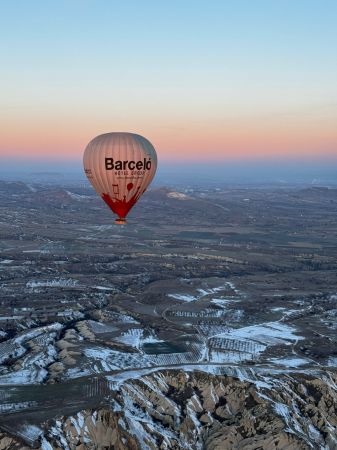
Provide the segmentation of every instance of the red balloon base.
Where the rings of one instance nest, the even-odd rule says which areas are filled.
[[[118,218],[115,220],[115,224],[123,225],[126,224],[126,219],[124,218]]]

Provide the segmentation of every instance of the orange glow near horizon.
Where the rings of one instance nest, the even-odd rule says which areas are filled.
[[[100,128],[95,123],[71,124],[62,123],[50,125],[50,123],[38,124],[26,121],[18,125],[13,123],[7,123],[1,134],[0,158],[12,158],[19,157],[27,159],[33,158],[73,160],[81,158],[86,145],[96,135],[111,131],[129,131],[141,134],[149,139],[155,147],[161,160],[167,161],[191,159],[195,162],[205,160],[239,160],[261,158],[289,158],[297,157],[304,158],[337,156],[337,131],[332,120],[318,123],[268,121],[260,120],[239,120],[199,123],[185,123],[181,128],[177,122],[162,128],[159,123],[152,125],[143,121],[138,130],[123,123],[117,124],[114,130],[106,125]]]

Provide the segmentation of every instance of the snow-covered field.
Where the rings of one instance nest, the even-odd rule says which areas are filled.
[[[145,367],[151,367],[165,365],[187,364],[194,363],[201,360],[205,352],[205,348],[197,344],[190,344],[188,352],[159,354],[147,354],[137,351],[129,353],[116,350],[98,345],[89,347],[83,349],[83,354],[85,358],[81,364],[81,368],[69,368],[64,375],[66,379],[80,377],[86,375],[95,374],[117,370],[134,369]],[[151,335],[146,338],[142,339],[140,333],[136,332],[130,334],[125,342],[131,342],[133,347],[138,348],[145,343],[162,342]]]
[[[261,324],[253,325],[231,330],[227,332],[218,334],[217,336],[221,336],[228,339],[251,340],[266,346],[268,345],[283,344],[287,345],[298,340],[302,339],[302,337],[296,334],[296,329],[293,327],[284,323],[278,322],[268,322]]]
[[[250,360],[256,360],[269,346],[278,345],[289,345],[303,338],[296,334],[296,329],[286,324],[278,322],[269,322],[266,323],[218,332],[214,330],[215,334],[208,340],[209,348],[209,360],[212,362],[224,363],[245,361]],[[294,367],[301,364],[300,359],[297,358],[287,361]],[[276,364],[282,364],[281,360],[274,359],[270,361]],[[301,359],[303,365],[308,362]],[[287,364],[286,358],[283,365]]]

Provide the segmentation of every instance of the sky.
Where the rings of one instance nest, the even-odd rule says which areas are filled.
[[[159,160],[169,164],[245,162],[294,160],[306,163],[337,161],[337,2],[333,0],[213,0],[208,1],[188,0],[155,1],[151,0],[57,0],[12,0],[0,3],[0,55],[1,59],[0,162],[17,161],[68,161],[73,164],[80,163],[85,146],[94,136],[111,131],[128,131],[142,134],[152,142],[159,155]]]

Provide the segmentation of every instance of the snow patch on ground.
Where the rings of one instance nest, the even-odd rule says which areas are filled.
[[[197,290],[198,294],[197,295],[185,294],[173,293],[175,294],[168,294],[168,297],[183,301],[188,302],[196,301],[202,299],[202,298],[220,291],[224,290],[226,286],[220,286],[222,287],[210,288],[205,289],[199,288]]]
[[[286,358],[271,358],[270,361],[271,362],[277,365],[280,365],[288,367],[298,367],[309,364],[311,362],[310,361],[304,358],[288,357],[284,357]]]
[[[117,323],[119,322],[124,323],[140,324],[139,323],[139,321],[138,321],[131,316],[130,315],[114,312],[110,313],[109,314],[109,318],[113,321]]]
[[[111,287],[99,286],[94,286],[92,287],[98,290],[107,291],[112,291],[115,289]]]
[[[63,327],[59,322],[53,324],[28,330],[13,338],[0,344],[0,363],[10,359],[18,359],[17,364],[19,364],[19,369],[9,372],[4,368],[0,377],[0,385],[25,384],[35,384],[42,383],[48,374],[46,369],[48,365],[55,361],[57,354],[54,344],[57,334]],[[36,346],[34,350],[27,352],[26,343]]]
[[[57,314],[58,317],[70,317],[73,319],[82,319],[85,317],[83,313],[79,311],[70,309],[65,309],[67,310],[59,311]]]
[[[21,252],[26,253],[35,253],[48,254],[50,253],[49,250],[39,249],[33,249],[31,250],[24,250]]]
[[[194,296],[190,295],[178,294],[168,294],[168,298],[169,297],[179,300],[183,301],[188,302],[196,301],[198,298]]]
[[[35,281],[33,280],[26,283],[26,287],[28,288],[45,287],[73,287],[78,286],[78,280],[71,279],[67,279],[59,278],[59,279],[40,281]]]
[[[32,369],[27,369],[21,370],[4,375],[0,376],[0,385],[28,385],[35,381],[37,383],[42,383],[44,379],[48,372],[42,369],[39,371],[36,370]]]
[[[180,365],[195,363],[201,360],[205,350],[198,344],[190,344],[188,352],[155,354],[147,354],[139,352],[124,352],[101,346],[97,346],[83,349],[83,354],[88,359],[81,364],[81,370],[74,368],[68,369],[64,375],[65,379],[81,377],[81,376],[124,369],[124,370],[148,367]],[[135,345],[140,345],[144,342],[139,339],[136,333],[134,336],[130,335],[130,341]]]
[[[153,335],[148,335],[150,336],[146,337],[142,340],[142,344],[151,343],[157,343],[164,342],[163,340],[159,339]]]
[[[152,334],[145,337],[144,334],[144,330],[142,329],[137,328],[133,328],[131,329],[130,329],[119,337],[114,340],[118,340],[117,341],[133,347],[139,349],[145,344],[151,343],[155,343],[164,342],[164,341],[159,339],[154,335]]]
[[[220,308],[226,309],[226,306],[234,301],[231,299],[221,299],[215,298],[211,300],[211,303],[216,304],[216,305],[222,307]]]
[[[171,192],[167,193],[167,195],[168,198],[173,198],[179,200],[187,200],[192,198],[190,197],[185,194],[178,192]]]
[[[17,343],[22,343],[33,338],[35,338],[45,333],[53,331],[58,331],[62,329],[63,325],[57,322],[55,322],[55,323],[41,327],[40,327],[26,331],[17,336],[12,340]]]
[[[330,357],[327,362],[327,365],[330,367],[337,367],[337,357]]]
[[[52,445],[48,442],[46,438],[43,436],[41,440],[41,450],[53,450],[53,449]]]
[[[267,322],[267,323],[249,326],[231,330],[217,335],[233,339],[244,339],[253,340],[265,345],[287,344],[302,339],[302,337],[295,334],[296,330],[295,328],[289,325],[278,322]]]
[[[118,328],[111,324],[102,322],[98,322],[93,320],[88,320],[88,324],[90,328],[95,334],[99,334],[113,332],[118,330]]]
[[[19,427],[17,431],[20,436],[28,440],[33,443],[40,437],[43,433],[42,429],[34,425],[26,424],[24,424]]]
[[[89,199],[90,197],[86,195],[82,195],[74,193],[70,191],[65,191],[69,196],[71,198],[74,200],[82,200]]]
[[[107,348],[101,347],[94,347],[92,348],[85,348],[83,352],[85,356],[93,361],[93,369],[92,373],[98,373],[102,371],[118,370],[120,367],[114,364],[114,359],[115,353],[120,353]],[[80,376],[83,376],[83,372],[81,372]],[[95,367],[96,363],[99,365]]]
[[[268,323],[244,327],[237,329],[230,329],[223,331],[217,332],[217,327],[215,327],[212,335],[212,329],[206,329],[206,335],[209,347],[208,358],[210,362],[219,363],[238,363],[256,359],[266,350],[268,346],[277,345],[289,345],[294,342],[303,338],[294,334],[296,330],[292,327],[283,323],[277,322],[268,322]],[[309,363],[306,359],[292,357],[271,360],[276,364],[284,365],[288,367],[296,367]]]
[[[132,328],[127,331],[127,332],[123,333],[120,337],[116,338],[115,340],[124,344],[127,345],[137,348],[139,348],[142,342],[143,334],[143,329],[137,328]]]

